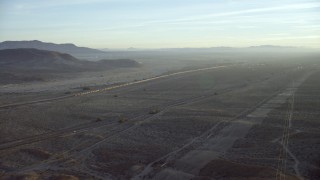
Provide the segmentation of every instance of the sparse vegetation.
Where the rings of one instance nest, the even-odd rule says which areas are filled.
[[[55,180],[79,180],[79,178],[72,175],[69,175],[61,174],[59,175],[55,175],[50,178],[50,179]]]
[[[240,129],[250,125],[239,123],[242,119],[233,123],[229,121],[235,116],[256,104],[277,90],[285,86],[291,74],[282,78],[275,78],[263,83],[256,83],[270,70],[251,72],[245,67],[233,66],[220,71],[203,71],[180,76],[178,84],[175,77],[137,84],[121,89],[100,92],[95,94],[93,90],[105,87],[98,85],[94,86],[94,82],[61,89],[62,94],[68,91],[75,95],[86,86],[90,87],[94,95],[69,98],[49,103],[40,103],[24,108],[2,109],[1,118],[1,138],[4,143],[20,138],[28,137],[21,142],[30,144],[21,148],[38,149],[48,151],[50,158],[44,153],[32,150],[27,150],[15,152],[14,147],[0,158],[1,164],[0,172],[10,173],[6,167],[12,167],[12,171],[27,168],[31,170],[44,161],[55,162],[53,168],[40,175],[39,179],[50,178],[54,174],[68,174],[77,176],[81,179],[89,179],[91,174],[107,173],[118,179],[130,177],[140,172],[146,165],[155,160],[161,154],[166,154],[177,149],[177,147],[182,147],[194,137],[199,137],[210,128],[221,122],[230,122],[230,126],[219,125],[213,132],[212,136],[205,134],[203,141],[213,146],[218,143],[211,143],[214,138],[225,135],[220,133],[231,127],[235,129],[235,133],[248,131],[245,137],[236,137],[235,143],[227,150],[222,149],[224,161],[214,161],[198,167],[203,176],[218,177],[210,169],[215,166],[220,166],[214,171],[223,174],[227,178],[234,175],[254,177],[250,172],[242,172],[241,169],[252,169],[263,173],[273,171],[260,166],[274,167],[274,161],[268,160],[278,158],[278,150],[282,146],[272,141],[282,135],[282,126],[288,109],[280,109],[267,117],[261,122],[244,131]],[[299,114],[295,113],[292,126],[302,131],[290,137],[290,149],[295,156],[303,162],[312,164],[320,148],[315,143],[318,137],[313,133],[307,132],[317,132],[317,102],[311,101],[320,91],[312,88],[319,87],[319,73],[313,76],[314,80],[305,85],[301,85],[297,90],[306,89],[296,94],[294,110],[298,110]],[[188,163],[189,159],[193,161],[202,156],[193,155],[189,150],[197,150],[203,146],[196,141],[173,157],[174,162]],[[23,102],[27,100],[46,98],[50,98],[52,94],[45,91],[37,93],[23,94],[4,95],[1,100],[8,100],[12,97]],[[151,167],[164,169],[169,168],[180,168],[174,163],[159,160]],[[79,128],[63,131],[58,130],[79,125]],[[73,170],[87,166],[89,171],[84,168],[82,173]],[[158,175],[147,174],[146,177],[154,178]],[[247,83],[248,77],[252,78],[252,83]],[[292,77],[301,73],[294,71]],[[254,121],[254,117],[243,120]],[[304,168],[304,164],[300,163],[299,167]],[[302,174],[308,178],[312,176],[306,174]],[[34,144],[34,137],[39,138]],[[270,179],[276,174],[272,172]],[[187,157],[185,161],[179,158]],[[282,73],[282,68],[277,74]],[[242,85],[248,84],[249,88]],[[293,161],[290,160],[290,168]],[[54,138],[56,133],[60,134]],[[306,98],[306,94],[311,96]]]
[[[66,155],[62,153],[55,155],[55,159],[64,159],[62,160],[66,159]]]
[[[52,155],[48,152],[43,150],[35,149],[21,149],[20,151],[28,154],[40,159],[47,159]]]
[[[149,111],[149,114],[156,114],[160,112],[158,109],[153,109]]]
[[[103,120],[101,118],[97,118],[95,121],[95,122],[99,122]]]
[[[12,179],[23,180],[36,180],[40,179],[39,173],[38,175],[36,172],[30,172],[23,174],[9,174],[1,173],[0,171],[0,179],[8,180]]]
[[[127,122],[128,121],[128,117],[127,119],[126,117],[121,115],[119,118],[118,122],[121,123]]]

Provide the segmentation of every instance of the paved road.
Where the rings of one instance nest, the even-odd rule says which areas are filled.
[[[87,130],[104,126],[105,127],[118,125],[122,125],[117,122],[112,123],[105,121],[100,122],[94,122],[52,132],[10,142],[0,145],[0,150],[6,150],[28,144],[56,137],[79,133]],[[214,92],[207,93],[209,94],[204,93],[204,94],[186,99],[179,100],[166,105],[158,114],[152,115],[141,114],[128,122],[128,126],[120,131],[112,133],[96,144],[91,145],[82,151],[84,152],[88,152],[98,145],[106,141],[110,137],[117,135],[130,129],[136,127],[140,124],[156,117],[168,109],[177,106],[204,99],[210,97]],[[265,114],[269,112],[269,104],[263,105],[273,97],[274,95],[262,101],[250,109],[245,111],[237,116],[234,120],[237,120],[232,125],[224,127],[221,132],[226,132],[222,134],[229,134],[233,138],[239,136],[228,132],[238,131],[240,127],[240,132],[245,132],[251,126],[244,124],[242,118],[246,117],[253,118],[259,114]],[[175,76],[181,74],[186,74],[194,72],[203,71],[225,67],[227,66],[219,66],[215,67],[205,68],[180,72],[148,79],[124,84],[96,90],[71,95],[70,97],[83,96],[111,90],[128,86],[147,82],[163,78]],[[210,155],[210,157],[214,157],[219,156],[210,154],[210,151],[204,152],[205,151],[198,152],[189,152],[184,158],[188,159],[187,161],[195,162],[195,166],[185,167],[181,167],[181,173],[185,172],[185,170],[191,167],[196,171],[204,163],[203,159],[207,162],[211,158],[203,158],[201,155]],[[167,169],[167,162],[171,160],[171,156],[186,148],[198,139],[196,138],[187,144],[175,151],[155,161],[148,166],[151,169],[146,169],[145,174],[151,173],[153,164],[160,162],[161,168]],[[212,132],[221,127],[219,126],[214,126],[208,131],[201,135],[199,138],[203,138],[214,141],[209,144],[217,144],[222,143]],[[224,145],[226,148],[233,144],[229,137],[224,138],[231,141],[223,141]],[[272,99],[271,103],[281,103],[282,99]],[[285,95],[289,93],[283,92],[279,95]],[[44,99],[40,102],[46,102]],[[69,97],[63,97],[68,99]],[[163,177],[162,175],[157,177]]]
[[[17,103],[4,105],[0,106],[0,109],[4,109],[13,108],[21,106],[35,104],[49,102],[75,97],[88,95],[90,94],[108,91],[115,89],[116,89],[129,86],[143,83],[147,82],[164,78],[191,73],[196,72],[209,70],[227,67],[228,66],[212,66],[214,67],[203,68],[190,70],[182,71],[165,75],[163,75],[155,77],[137,81],[127,83],[99,89],[92,90],[74,94],[61,96],[59,97],[44,99],[32,101]]]
[[[50,132],[42,134],[20,139],[0,144],[0,150],[7,150],[19,147],[25,145],[45,140],[52,139],[52,138],[65,136],[69,134],[77,134],[91,129],[110,126],[110,127],[119,124],[118,122],[112,123],[105,121],[100,122],[93,122],[79,125],[72,127]],[[227,66],[216,66],[214,67],[206,68],[184,71],[160,76],[144,80],[123,84],[101,89],[80,93],[72,95],[59,97],[50,99],[46,99],[35,101],[9,105],[5,106],[1,106],[0,108],[7,108],[40,103],[53,101],[73,97],[80,96],[84,96],[90,94],[97,93],[114,89],[125,87],[132,85],[143,83],[160,79],[165,78],[172,77],[177,75],[214,69],[226,67]],[[150,118],[158,116],[163,111],[171,107],[191,102],[198,100],[202,98],[206,98],[211,95],[214,95],[212,91],[208,93],[205,93],[199,96],[189,97],[191,98],[179,100],[168,104],[167,103],[166,107],[157,114],[150,116],[143,114],[141,114],[132,119],[127,122],[133,125],[129,128],[132,128],[137,125],[150,119]]]

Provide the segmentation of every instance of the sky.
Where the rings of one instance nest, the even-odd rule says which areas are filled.
[[[294,46],[320,48],[320,0],[0,0],[0,41],[15,40],[38,40],[46,42],[63,43],[73,43],[77,45],[95,48],[170,48],[193,47],[209,47],[224,46],[241,47],[265,45]]]

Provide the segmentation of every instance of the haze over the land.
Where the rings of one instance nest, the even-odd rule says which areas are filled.
[[[43,180],[121,180],[125,179],[140,180],[189,180],[193,179],[248,180],[261,179],[320,180],[320,0],[49,0],[0,0],[0,180],[26,179]]]
[[[64,43],[72,42],[80,46],[95,48],[127,48],[131,47],[140,48],[168,48],[191,47],[205,47],[224,46],[241,47],[262,45],[266,44],[282,46],[292,46],[320,48],[320,2],[316,0],[276,0],[262,1],[244,0],[240,1],[232,0],[201,0],[197,1],[185,0],[140,0],[136,1],[126,0],[95,0],[91,1],[79,0],[60,0],[50,1],[32,0],[28,1],[16,0],[0,1],[0,41],[13,40],[33,40],[37,39],[45,42]]]

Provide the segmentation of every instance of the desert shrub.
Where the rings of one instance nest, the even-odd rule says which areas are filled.
[[[35,172],[29,172],[25,174],[10,174],[0,173],[0,179],[7,180],[13,180],[11,179],[18,180],[36,180],[40,179],[39,174],[38,174]]]
[[[20,151],[28,154],[41,159],[46,159],[50,158],[51,154],[48,152],[43,150],[37,149],[21,149]]]
[[[149,114],[156,114],[160,112],[158,109],[153,109],[149,111]]]
[[[119,123],[123,123],[129,120],[127,119],[129,118],[123,117],[125,116],[120,116],[118,121]]]
[[[79,178],[72,175],[58,174],[60,175],[55,175],[51,176],[52,177],[48,179],[52,180],[79,180]]]

